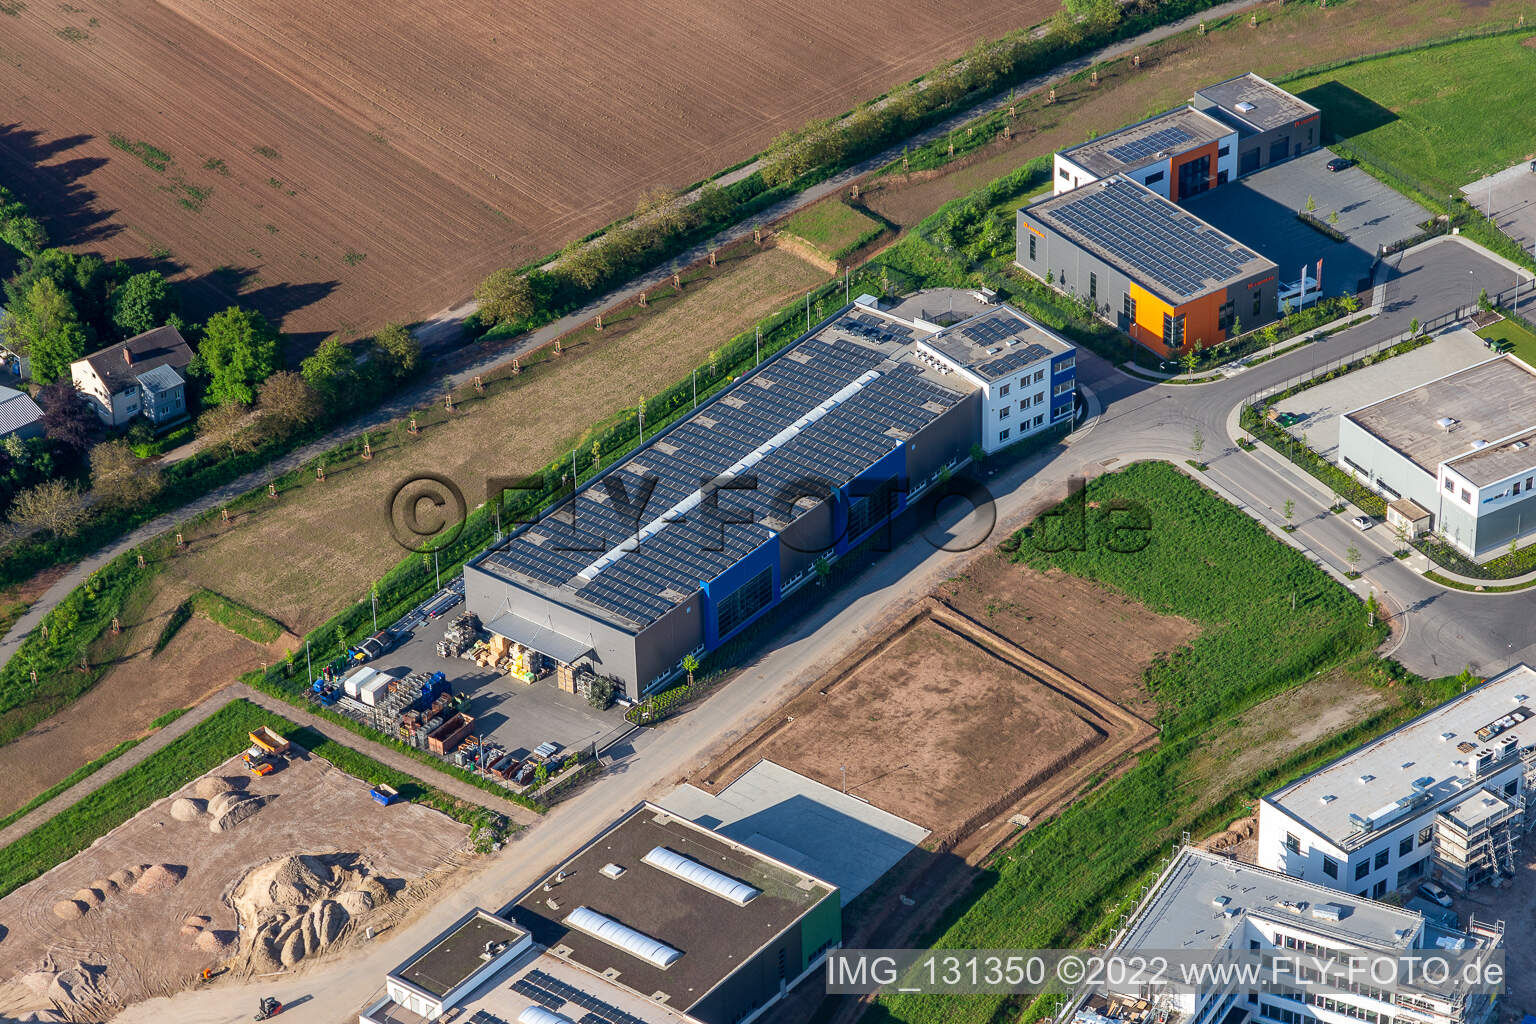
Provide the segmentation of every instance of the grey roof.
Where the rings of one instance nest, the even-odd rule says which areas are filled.
[[[1347,418],[1434,477],[1442,463],[1450,463],[1471,482],[1480,486],[1536,465],[1536,446],[1501,453],[1506,445],[1479,449],[1476,442],[1507,442],[1512,445],[1519,435],[1536,429],[1536,372],[1512,356],[1502,355],[1344,414]],[[1449,430],[1439,425],[1444,418],[1454,421]],[[1476,453],[1484,458],[1461,458]]]
[[[88,363],[107,386],[110,393],[117,393],[136,382],[138,376],[158,366],[168,365],[179,371],[185,370],[192,360],[193,351],[174,326],[167,325],[149,331],[85,356],[82,361]]]
[[[592,1023],[594,1018],[614,1024],[698,1024],[690,1018],[684,1018],[680,1011],[650,1000],[649,993],[638,994],[617,983],[535,947],[502,972],[458,1001],[458,1020],[470,1024],[520,1021],[531,1006],[539,1007],[571,1021]],[[406,1012],[390,1019],[426,1023]]]
[[[484,965],[481,954],[487,942],[515,943],[525,934],[521,929],[484,911],[474,911],[450,931],[393,973],[395,977],[437,997],[441,997],[454,990]]]
[[[1536,426],[1516,434],[1497,439],[1496,443],[1491,443],[1467,454],[1448,460],[1447,465],[1470,482],[1480,487],[1491,485],[1521,475],[1529,475],[1536,467]]]
[[[593,650],[591,641],[571,637],[512,613],[506,613],[486,623],[485,628],[491,632],[523,645],[565,664],[572,664]]]
[[[1411,949],[1424,924],[1420,915],[1186,845],[1131,920],[1115,948],[1120,951],[1211,951],[1229,948],[1232,935],[1249,918],[1275,922],[1345,942],[1362,949],[1390,952]],[[1344,908],[1338,921],[1313,916],[1311,908],[1325,903]]]
[[[1317,108],[1252,72],[1249,72],[1196,91],[1195,96],[1196,104],[1207,103],[1218,116],[1236,126],[1244,136],[1304,121],[1320,113]]]
[[[1394,823],[1394,806],[1421,791],[1430,794],[1419,802],[1418,811],[1459,799],[1479,789],[1471,762],[1479,750],[1500,746],[1507,736],[1516,736],[1515,752],[1536,745],[1536,671],[1522,663],[1304,777],[1263,798],[1338,846],[1356,846]],[[1363,831],[1352,815],[1380,822],[1376,827]]]
[[[1060,151],[1060,155],[1100,178],[1140,168],[1157,160],[1198,148],[1232,134],[1235,130],[1203,112],[1186,106],[1175,109]]]
[[[1502,816],[1513,814],[1516,808],[1514,804],[1499,793],[1484,789],[1474,793],[1443,812],[1466,832],[1470,833],[1486,822]]]
[[[1041,360],[1074,350],[1071,344],[1007,306],[999,306],[970,318],[922,341],[957,365],[972,371],[985,380],[995,380]]]
[[[43,412],[33,399],[26,393],[7,387],[0,386],[0,436],[8,435],[29,426],[42,418]]]
[[[1124,176],[1117,176],[1046,199],[1024,209],[1023,215],[1047,226],[1125,273],[1129,277],[1175,306],[1262,273],[1275,272],[1275,264],[1168,199]]]
[[[638,633],[810,509],[804,501],[789,509],[775,496],[810,478],[837,488],[862,473],[962,400],[971,385],[942,378],[916,361],[913,327],[851,305],[587,484],[568,500],[481,557],[476,564],[485,571]],[[756,478],[757,488],[722,490],[711,482],[723,477]],[[724,525],[719,521],[750,516],[752,523]],[[716,519],[709,506],[717,493],[719,514]]]
[[[837,900],[837,888],[651,804],[641,804],[527,891],[511,909],[511,916],[556,955],[599,975],[612,970],[617,983],[643,995],[666,992],[668,1005],[685,1011],[761,949],[826,899]],[[761,895],[741,906],[646,862],[645,855],[661,845],[761,891]],[[567,924],[568,915],[582,906],[683,954],[665,968]],[[616,878],[602,873],[608,863],[625,869]]]
[[[163,392],[171,390],[186,383],[184,379],[170,364],[161,364],[135,377],[142,388],[154,392]]]

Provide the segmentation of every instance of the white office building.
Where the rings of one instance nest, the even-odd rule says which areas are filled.
[[[1536,789],[1536,671],[1522,663],[1260,800],[1257,862],[1261,866],[1365,898],[1377,899],[1430,878],[1462,892],[1514,869],[1515,846],[1536,816],[1531,813]]]
[[[1475,959],[1488,955],[1502,944],[1503,924],[1472,921],[1466,930],[1442,928],[1415,912],[1347,894],[1192,847],[1179,851],[1109,946],[1121,962],[1213,954],[1254,955],[1288,975],[1285,985],[1265,987],[1241,983],[1234,974],[1187,984],[1168,984],[1166,978],[1182,979],[1182,972],[1173,968],[1162,979],[1143,984],[1148,972],[1104,971],[1107,977],[1133,978],[1076,997],[1062,1016],[1074,1024],[1448,1024],[1487,1024],[1496,1008],[1488,994],[1457,982],[1391,990],[1339,979],[1336,972],[1358,955],[1396,961],[1422,950],[1455,950]],[[1335,983],[1322,986],[1324,963]]]

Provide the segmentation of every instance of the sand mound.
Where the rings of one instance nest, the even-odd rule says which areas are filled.
[[[219,817],[239,803],[249,798],[247,794],[231,791],[217,794],[206,802],[206,811],[210,816]]]
[[[196,936],[203,931],[202,927],[198,925],[187,923],[180,927],[179,932],[182,936],[190,938]]]
[[[292,967],[305,958],[323,952],[346,934],[350,926],[389,898],[389,890],[363,866],[349,858],[303,855],[275,859],[249,872],[230,897],[250,940],[245,957],[255,973]]]
[[[170,812],[172,817],[179,821],[192,821],[201,816],[206,806],[202,800],[182,797],[177,799],[172,803]]]
[[[107,879],[121,891],[130,888],[142,872],[138,867],[130,866],[112,873]]]
[[[75,892],[73,899],[83,903],[90,907],[100,906],[105,900],[104,894],[99,890],[92,888],[83,888]]]
[[[136,895],[146,895],[166,891],[174,887],[185,877],[186,867],[175,865],[159,864],[148,867],[130,891]]]
[[[220,804],[224,797],[218,798],[209,805],[212,818],[209,825],[210,832],[217,833],[231,829],[252,815],[263,806],[263,799],[243,794],[226,794],[226,796],[238,796],[239,798],[225,805],[224,809],[214,815],[213,810],[214,806]]]
[[[236,777],[207,776],[199,780],[195,786],[196,795],[208,800],[221,794],[245,788],[246,780]]]
[[[228,955],[234,943],[235,933],[227,931],[209,930],[201,930],[194,942],[197,949],[207,953],[219,955]]]
[[[109,896],[118,892],[121,888],[116,882],[109,878],[105,879],[97,879],[91,883],[91,887],[99,890],[104,894]]]
[[[54,914],[62,920],[75,920],[83,917],[89,908],[87,904],[79,900],[73,899],[56,902],[52,909]]]
[[[207,915],[188,915],[185,919],[185,924],[192,925],[199,927],[205,927],[212,921]]]

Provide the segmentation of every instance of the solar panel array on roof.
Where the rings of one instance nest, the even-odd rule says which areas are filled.
[[[1046,216],[1104,251],[1124,261],[1169,290],[1177,297],[1203,293],[1211,282],[1223,282],[1238,276],[1257,255],[1164,199],[1123,180],[1115,179],[1071,194],[1072,200],[1049,209]]]
[[[644,1020],[617,1008],[543,971],[533,969],[511,986],[513,990],[533,1000],[551,1011],[560,1011],[569,1019],[574,1017],[574,1009],[562,1009],[568,1004],[585,1012],[576,1024],[645,1024]]]
[[[1183,128],[1171,125],[1138,138],[1105,150],[1109,156],[1126,163],[1133,163],[1155,154],[1193,141],[1195,137]]]
[[[755,372],[701,411],[708,423],[691,416],[665,435],[665,447],[652,443],[483,559],[483,568],[517,574],[553,588],[563,588],[641,628],[655,620],[771,537],[768,519],[781,524],[799,517],[806,509],[789,504],[804,493],[798,481],[818,480],[835,489],[869,467],[958,401],[962,396],[925,378],[918,366],[893,361],[883,352],[846,340],[814,337]],[[711,482],[869,371],[877,374],[865,385],[763,456],[735,486],[717,490]],[[702,488],[707,494],[699,506],[646,538],[634,549],[602,566],[589,581],[578,576],[646,525]],[[907,329],[866,315],[846,315],[834,323],[842,330],[880,332],[897,337]],[[754,476],[756,489],[744,489]]]

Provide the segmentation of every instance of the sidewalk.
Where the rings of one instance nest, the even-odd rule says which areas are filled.
[[[458,799],[491,809],[523,827],[538,822],[542,816],[520,805],[473,786],[363,736],[357,735],[301,708],[259,692],[237,682],[204,699],[198,705],[115,760],[0,831],[0,849],[17,840],[122,775],[197,726],[235,699],[242,698],[294,723],[318,730],[345,746],[358,751],[391,768],[411,776]]]

